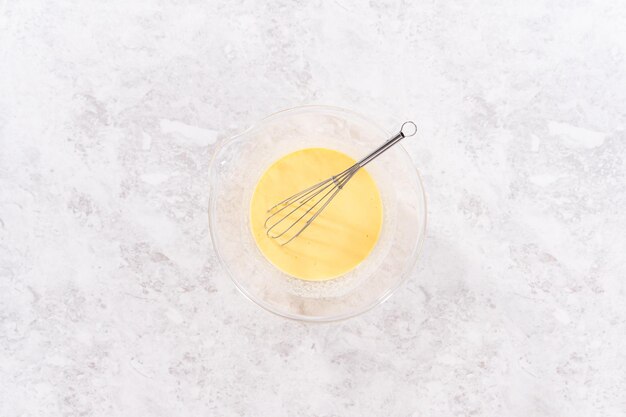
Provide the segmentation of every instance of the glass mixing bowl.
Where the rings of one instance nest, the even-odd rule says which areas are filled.
[[[280,157],[297,150],[312,147],[323,147],[343,152],[357,160],[377,147],[393,135],[365,118],[348,110],[324,106],[303,106],[275,113],[253,125],[241,134],[225,141],[216,151],[210,169],[209,225],[213,244],[221,263],[241,292],[266,310],[288,318],[311,321],[329,321],[347,318],[364,312],[385,300],[396,290],[414,268],[424,239],[426,222],[426,204],[422,183],[410,157],[400,144],[394,146],[366,167],[378,185],[383,203],[383,223],[380,238],[370,255],[354,269],[341,277],[325,281],[306,281],[290,277],[273,266],[262,254],[254,242],[249,219],[250,202],[256,183],[267,168]]]

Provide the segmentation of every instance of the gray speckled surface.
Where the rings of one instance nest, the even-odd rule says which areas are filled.
[[[33,0],[0,4],[0,416],[236,416],[249,415],[326,416],[623,416],[626,409],[625,203],[626,199],[626,8],[622,2],[372,2],[224,2],[52,2]],[[272,111],[305,103],[333,104],[357,110],[390,127],[409,117],[421,122],[421,139],[405,144],[424,177],[429,200],[429,229],[422,259],[410,280],[386,303],[358,318],[334,324],[312,325],[284,320],[265,312],[240,296],[217,262],[207,232],[207,168],[216,143]]]

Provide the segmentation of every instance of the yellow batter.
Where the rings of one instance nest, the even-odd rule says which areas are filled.
[[[322,148],[311,148],[297,151],[283,157],[273,164],[263,175],[256,186],[251,203],[251,225],[255,241],[263,254],[274,266],[291,276],[306,280],[319,281],[337,277],[353,269],[368,256],[378,239],[382,223],[382,203],[378,189],[373,179],[365,169],[361,169],[304,232],[285,246],[281,246],[279,241],[267,237],[264,222],[268,215],[267,210],[280,201],[353,165],[355,160],[340,152]]]

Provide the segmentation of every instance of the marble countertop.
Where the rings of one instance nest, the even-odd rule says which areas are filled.
[[[626,4],[617,1],[439,2],[350,1],[202,2],[125,1],[95,2],[30,0],[0,4],[0,416],[543,416],[623,416],[626,409],[626,164]],[[391,129],[406,118],[420,121],[420,139],[404,143],[423,175],[429,206],[429,225],[422,258],[412,276],[389,301],[359,317],[322,326],[289,321],[263,311],[239,294],[218,262],[210,242],[207,217],[208,165],[217,143],[277,109],[315,103],[342,106],[365,114]]]

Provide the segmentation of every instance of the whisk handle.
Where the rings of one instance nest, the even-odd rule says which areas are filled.
[[[411,121],[406,121],[408,122],[403,123],[399,132],[384,143],[381,146],[359,161],[357,163],[359,167],[363,167],[400,141],[406,137],[409,137],[415,135],[417,131],[417,127],[415,123]]]

